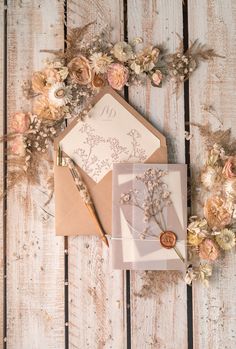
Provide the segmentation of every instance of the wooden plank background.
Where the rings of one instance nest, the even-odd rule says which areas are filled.
[[[200,285],[193,286],[193,315],[191,311],[191,296],[178,273],[152,272],[156,294],[146,299],[137,295],[145,284],[144,273],[137,272],[127,273],[120,271],[112,271],[109,262],[109,252],[96,237],[72,237],[68,239],[68,263],[65,263],[64,238],[54,236],[54,221],[39,208],[39,203],[44,203],[45,195],[41,188],[31,187],[25,183],[11,191],[7,198],[7,224],[4,231],[1,219],[0,228],[3,232],[0,236],[0,348],[15,349],[42,349],[82,348],[143,349],[234,349],[236,345],[236,298],[234,290],[236,271],[234,253],[228,256],[215,274],[212,287],[208,291]],[[216,129],[219,125],[217,118],[221,117],[224,125],[235,129],[236,119],[235,87],[236,81],[236,1],[229,0],[163,0],[0,0],[0,103],[1,117],[0,132],[2,133],[5,121],[3,100],[6,96],[8,121],[13,112],[30,108],[28,102],[22,100],[21,82],[42,66],[42,60],[48,55],[40,53],[41,48],[63,48],[66,32],[71,28],[96,20],[93,30],[94,34],[106,25],[112,26],[111,38],[115,41],[140,36],[148,43],[164,43],[171,52],[179,46],[179,40],[176,34],[183,36],[183,31],[188,34],[190,40],[199,39],[226,57],[201,66],[190,80],[189,89],[181,90],[179,96],[175,94],[173,83],[169,82],[160,89],[154,88],[148,83],[141,87],[130,87],[126,94],[131,104],[151,121],[168,138],[169,162],[184,163],[187,157],[184,135],[186,120],[202,122],[209,119]],[[202,160],[202,142],[196,129],[191,128],[190,156],[192,172]],[[7,289],[5,294],[3,284],[4,252],[7,256]],[[2,184],[3,156],[1,147],[0,174]],[[190,114],[186,116],[186,107],[189,103]],[[4,64],[4,54],[7,54],[7,68]],[[182,9],[187,9],[188,23]],[[4,82],[4,68],[7,69],[7,76]],[[203,111],[211,106],[211,113]],[[53,213],[53,202],[48,210]],[[68,284],[63,281],[68,273]],[[7,40],[4,46],[4,30]],[[193,330],[191,326],[191,317],[193,317]],[[4,315],[4,295],[6,307]],[[7,338],[4,342],[5,330]]]

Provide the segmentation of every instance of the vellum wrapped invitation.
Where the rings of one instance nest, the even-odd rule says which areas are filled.
[[[186,250],[187,216],[187,184],[186,165],[164,164],[114,164],[113,169],[113,199],[112,242],[112,262],[114,269],[157,270],[185,270]],[[176,237],[176,243],[169,245],[173,242],[171,239]]]

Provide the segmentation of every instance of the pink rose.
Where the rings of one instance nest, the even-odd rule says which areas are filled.
[[[163,76],[160,70],[156,70],[152,75],[152,81],[154,85],[159,86],[163,78]]]
[[[219,250],[217,246],[214,241],[208,238],[205,238],[199,246],[199,257],[206,260],[213,261],[217,259],[219,255]]]
[[[224,176],[228,179],[232,178],[236,176],[236,157],[231,156],[226,162],[225,164],[222,172]]]
[[[11,143],[11,149],[12,153],[16,155],[23,156],[25,155],[25,150],[23,138],[22,136],[18,136],[16,137],[15,137]]]
[[[129,74],[128,69],[121,64],[117,63],[114,63],[110,65],[108,69],[107,76],[108,81],[111,87],[117,90],[121,90],[124,86],[128,80],[129,76]]]
[[[30,120],[28,115],[24,113],[20,112],[16,112],[18,113],[15,113],[11,120],[10,125],[11,130],[17,133],[23,133],[28,130],[30,124]]]

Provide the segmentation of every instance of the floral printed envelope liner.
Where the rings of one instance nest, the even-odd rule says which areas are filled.
[[[60,143],[62,148],[66,154],[70,156],[96,183],[100,182],[107,173],[112,170],[113,163],[126,162],[145,162],[156,150],[160,148],[160,140],[132,115],[130,111],[123,105],[110,93],[106,93],[99,99],[94,107],[90,110],[88,118],[82,122],[78,122],[68,134],[63,139]]]
[[[186,250],[187,216],[187,182],[186,165],[164,164],[114,164],[113,169],[113,210],[112,233],[112,262],[114,269],[158,270],[185,270]]]

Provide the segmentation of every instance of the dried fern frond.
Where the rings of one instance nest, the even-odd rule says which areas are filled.
[[[196,39],[190,46],[188,50],[187,49],[186,54],[191,55],[197,60],[201,60],[203,61],[212,59],[215,57],[226,58],[216,53],[214,49],[206,48],[208,47],[204,44],[199,43],[198,39],[197,41]]]
[[[198,123],[191,123],[191,125],[196,126],[199,130],[200,134],[203,138],[205,143],[208,148],[213,146],[214,144],[218,144],[222,146],[225,149],[226,153],[231,153],[236,152],[236,139],[232,137],[232,130],[230,129],[213,131],[209,123],[202,125]]]
[[[80,47],[81,43],[88,31],[91,25],[95,23],[94,21],[93,21],[81,27],[77,27],[70,29],[67,35],[67,40],[66,38],[65,42],[67,46],[65,51],[61,49],[57,50],[50,50],[46,49],[40,50],[40,52],[49,53],[54,55],[58,58],[60,59],[64,59],[68,62],[77,55],[78,55],[80,51]]]

